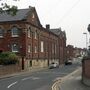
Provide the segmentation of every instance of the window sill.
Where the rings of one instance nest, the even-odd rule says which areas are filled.
[[[19,37],[19,35],[14,35],[11,37]]]
[[[17,53],[20,51],[13,51],[11,52]]]

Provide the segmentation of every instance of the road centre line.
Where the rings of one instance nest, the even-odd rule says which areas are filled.
[[[36,80],[41,79],[38,77],[34,77],[31,79]]]
[[[27,80],[32,78],[34,77],[25,77],[27,78],[23,78],[22,81]]]
[[[9,84],[7,88],[9,88],[17,83],[19,81],[15,81],[17,82],[11,83],[10,86]]]
[[[41,78],[38,77],[25,77],[27,78],[23,78],[22,81],[24,81],[29,79],[36,80]]]

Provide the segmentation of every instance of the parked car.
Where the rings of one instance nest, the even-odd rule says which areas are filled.
[[[59,64],[55,62],[53,62],[49,65],[49,69],[58,68],[59,68]]]
[[[66,62],[65,60],[65,65],[71,65],[72,63],[72,61],[71,60],[67,60]]]

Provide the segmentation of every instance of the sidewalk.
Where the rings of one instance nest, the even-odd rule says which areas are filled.
[[[59,86],[60,90],[90,90],[90,87],[87,86],[82,83],[81,78],[81,67],[80,69],[69,75],[63,78],[59,84]]]
[[[5,76],[0,76],[0,79],[9,78],[10,77],[17,76],[21,75],[28,74],[35,72],[42,71],[42,70],[46,70],[48,68],[35,68],[33,69],[27,70],[23,70],[23,71],[11,74],[3,75]]]

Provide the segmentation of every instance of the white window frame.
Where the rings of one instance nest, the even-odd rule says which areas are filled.
[[[18,37],[19,35],[19,29],[18,28],[14,26],[14,28],[13,26],[11,30],[12,34],[12,37]],[[17,30],[17,32],[16,34],[14,30]]]
[[[44,52],[44,41],[41,41],[41,52]]]
[[[4,35],[3,30],[4,29],[0,28],[1,32],[0,30],[1,34],[0,32],[0,38],[3,38],[3,33]]]
[[[28,36],[30,39],[31,35],[31,28],[29,26],[28,30],[27,34],[28,32]]]
[[[35,30],[35,39],[37,39],[37,32]]]
[[[35,53],[37,53],[37,46],[35,46]]]
[[[31,53],[31,45],[28,45],[28,53]]]
[[[19,52],[19,47],[18,47],[18,44],[15,43],[14,44],[13,43],[11,48],[12,48],[12,52]],[[15,48],[15,47],[17,47]],[[16,50],[15,49],[16,49]]]

